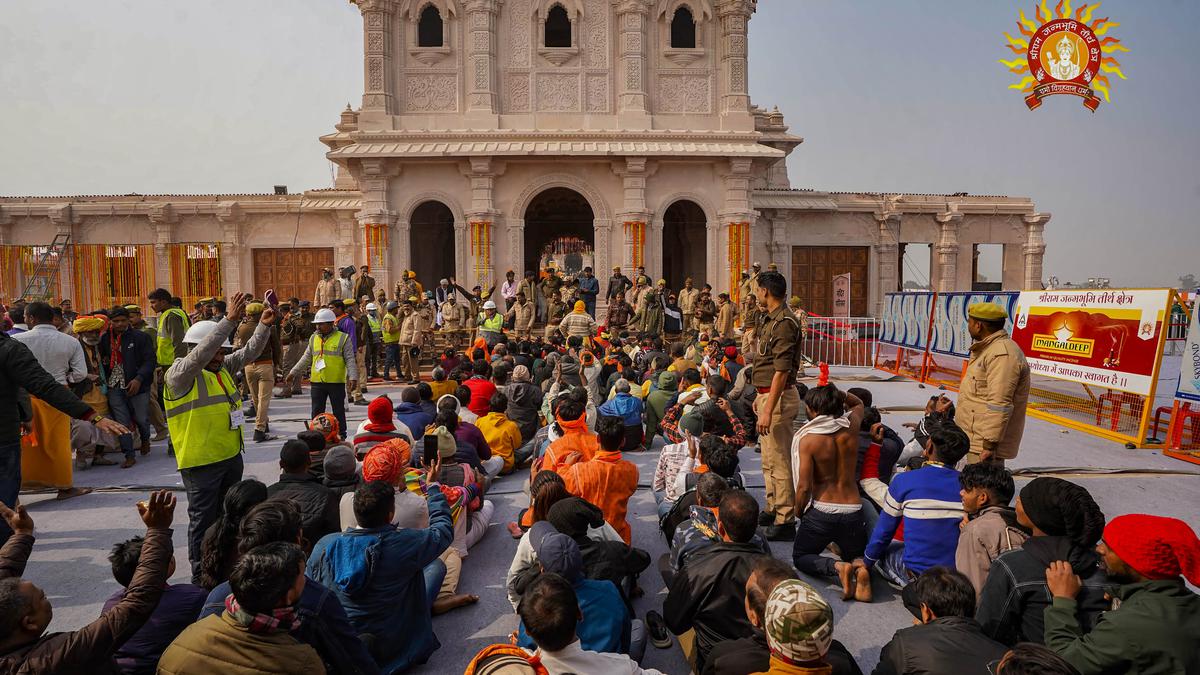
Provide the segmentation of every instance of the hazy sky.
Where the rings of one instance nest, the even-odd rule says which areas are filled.
[[[999,0],[761,0],[751,26],[751,89],[757,105],[781,107],[793,132],[807,139],[790,160],[793,186],[829,190],[1027,195],[1053,217],[1047,228],[1046,274],[1065,280],[1108,275],[1116,285],[1172,285],[1181,273],[1200,273],[1200,132],[1197,128],[1200,1],[1106,0],[1096,14],[1122,22],[1113,32],[1132,51],[1118,55],[1128,80],[1115,81],[1110,102],[1091,115],[1075,97],[1054,97],[1031,113],[1018,92],[1006,88],[1015,78],[996,60],[1011,58],[1001,33],[1014,30],[1018,7],[1031,14],[1033,3]],[[345,0],[209,0],[193,3],[141,0],[62,0],[54,3],[0,2],[0,125],[6,138],[0,153],[0,195],[195,192],[265,192],[273,185],[326,188],[332,180],[317,137],[331,131],[341,107],[361,96],[361,19]]]

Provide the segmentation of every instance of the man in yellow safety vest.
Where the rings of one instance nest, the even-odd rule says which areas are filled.
[[[257,358],[269,342],[274,312],[270,307],[264,309],[258,325],[243,347],[233,352],[230,338],[245,314],[247,295],[237,293],[229,304],[229,313],[220,321],[202,321],[191,326],[183,337],[183,343],[191,349],[185,356],[175,359],[164,375],[164,409],[170,433],[175,445],[176,459],[188,497],[188,553],[194,584],[198,581],[202,536],[220,514],[226,491],[242,479],[245,418],[234,374]]]
[[[333,414],[339,425],[338,433],[344,438],[347,434],[345,410],[347,385],[351,391],[357,391],[358,375],[354,346],[349,336],[335,328],[336,317],[332,309],[322,308],[316,314],[313,321],[317,329],[310,338],[304,353],[284,380],[288,385],[311,367],[310,383],[311,409],[310,420],[326,410],[326,399],[331,404]]]

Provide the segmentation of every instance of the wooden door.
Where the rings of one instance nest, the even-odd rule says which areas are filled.
[[[801,306],[809,312],[825,316],[832,315],[832,280],[834,276],[849,273],[851,277],[851,292],[850,311],[853,316],[866,316],[869,282],[869,248],[864,246],[792,246],[791,294],[800,297]]]
[[[320,278],[322,267],[333,267],[334,253],[332,248],[260,248],[253,250],[254,286],[255,297],[262,298],[268,289],[274,289],[280,299],[285,300],[293,296],[302,299],[313,300],[313,293]]]

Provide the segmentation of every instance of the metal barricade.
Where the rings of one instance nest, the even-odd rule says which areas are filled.
[[[806,358],[814,364],[823,362],[833,366],[872,368],[874,364],[880,331],[880,323],[875,317],[850,317],[834,318],[810,314],[802,350]]]

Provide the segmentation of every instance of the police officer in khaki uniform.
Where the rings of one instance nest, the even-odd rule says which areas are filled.
[[[419,381],[419,365],[418,360],[413,354],[413,350],[417,345],[420,338],[420,318],[415,308],[418,298],[415,296],[411,296],[406,299],[400,314],[400,324],[399,345],[401,364],[399,379],[413,385]]]
[[[460,349],[465,335],[465,329],[468,317],[466,308],[457,304],[455,297],[450,295],[440,308],[443,319],[441,330],[446,336],[450,347],[456,350]]]
[[[1023,432],[1030,387],[1030,371],[1025,355],[1004,329],[1008,315],[1006,309],[995,303],[973,303],[968,309],[968,330],[973,340],[968,365],[961,382],[955,422],[969,437],[971,445],[967,458],[968,464],[983,461],[1001,464],[1017,456]]]
[[[533,303],[528,298],[523,291],[518,291],[516,301],[506,314],[506,319],[511,320],[518,340],[530,340],[534,321],[535,308]]]
[[[766,534],[770,540],[790,540],[794,538],[796,509],[791,464],[790,444],[793,433],[793,423],[801,408],[801,401],[794,385],[802,360],[799,324],[786,306],[786,279],[776,271],[757,275],[757,299],[767,310],[759,316],[756,326],[757,345],[753,356],[751,382],[758,392],[754,403],[762,457],[762,467],[766,491],[766,506],[760,518],[761,524],[767,525]]]

